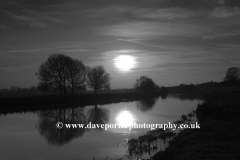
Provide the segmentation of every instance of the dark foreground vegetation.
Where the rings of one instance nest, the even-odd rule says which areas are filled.
[[[204,97],[204,103],[198,105],[196,112],[198,120],[200,124],[201,129],[196,130],[192,129],[187,129],[179,133],[173,140],[169,142],[169,147],[165,150],[159,152],[153,156],[152,160],[161,160],[159,159],[168,160],[206,160],[204,159],[213,160],[224,160],[228,159],[235,160],[239,160],[240,158],[240,117],[239,118],[240,112],[240,86],[234,86],[223,90],[219,89],[214,92],[215,93],[207,94]]]
[[[44,109],[64,108],[77,107],[89,105],[101,104],[116,103],[120,102],[129,101],[140,100],[147,97],[154,97],[165,96],[161,90],[158,91],[150,92],[144,92],[136,91],[120,93],[116,92],[114,93],[108,92],[110,93],[92,94],[94,93],[84,94],[68,95],[64,96],[54,95],[47,95],[25,96],[0,96],[0,102],[1,106],[0,109],[0,113],[5,113],[23,111],[34,111]]]

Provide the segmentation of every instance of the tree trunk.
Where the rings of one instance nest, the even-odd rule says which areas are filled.
[[[64,124],[66,119],[65,114],[65,108],[64,110]]]
[[[72,96],[74,93],[74,85],[72,83]]]
[[[61,84],[59,85],[60,95],[62,95],[62,88]]]
[[[72,95],[74,95],[74,88],[72,88]]]
[[[63,86],[63,90],[65,96],[66,94],[66,78],[64,74],[64,76],[63,83],[64,81]]]
[[[66,88],[65,83],[64,81],[63,93],[65,96],[66,94]]]
[[[97,89],[95,89],[95,94],[96,96]]]
[[[60,76],[59,85],[60,95],[62,95],[62,78]]]

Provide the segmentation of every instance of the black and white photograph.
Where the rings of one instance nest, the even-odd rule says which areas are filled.
[[[0,0],[0,160],[240,160],[240,0]]]

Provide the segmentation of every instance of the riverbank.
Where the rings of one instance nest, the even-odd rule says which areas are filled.
[[[201,129],[196,130],[194,129],[187,129],[178,134],[172,141],[170,141],[169,146],[165,151],[161,151],[156,154],[153,158],[153,160],[157,160],[161,159],[168,160],[192,160],[190,159],[199,160],[207,159],[212,160],[224,160],[228,159],[235,160],[240,160],[240,127],[239,129],[240,121],[240,88],[236,87],[222,90],[221,89],[217,90],[210,94],[204,94],[204,103],[198,105],[196,112],[197,112],[197,117],[200,124]]]
[[[15,96],[1,96],[0,99],[0,113],[4,114],[5,113],[15,112],[28,111],[33,111],[45,109],[63,108],[78,107],[89,105],[102,104],[106,104],[124,102],[139,100],[143,99],[144,98],[153,98],[161,96],[166,96],[160,91],[155,91],[153,92],[136,92],[116,93],[112,93],[90,94],[85,94],[69,95],[65,96],[53,95],[49,95]]]

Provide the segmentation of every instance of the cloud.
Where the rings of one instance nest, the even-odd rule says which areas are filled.
[[[165,8],[161,7],[155,8],[157,7],[148,7],[128,6],[114,5],[112,6],[108,6],[103,8],[97,9],[87,9],[83,12],[89,14],[85,17],[88,18],[101,18],[110,20],[111,19],[120,19],[124,20],[128,19],[133,20],[145,19],[154,20],[169,20],[182,19],[191,18],[203,14],[202,10],[196,9],[195,10],[186,8],[174,7],[167,7]]]
[[[123,37],[130,38],[155,38],[161,36],[182,36],[187,37],[200,36],[211,33],[211,29],[209,26],[205,25],[191,23],[171,22],[152,22],[136,21],[134,22],[127,22],[116,25],[106,26],[108,27],[101,28],[100,33],[103,34],[111,36]]]
[[[224,0],[220,2],[223,2],[221,3],[228,6],[235,7],[237,6],[240,7],[240,1],[238,0]]]
[[[214,17],[219,18],[227,18],[231,17],[234,18],[234,16],[238,16],[239,18],[240,14],[240,8],[234,7],[236,8],[228,7],[218,7],[214,8],[214,9],[211,15]]]
[[[5,64],[7,65],[2,65],[0,71],[7,72],[13,71],[32,70],[36,70],[38,68],[38,64],[26,64],[20,63],[18,64],[11,65]]]
[[[8,30],[7,26],[5,25],[0,25],[0,30]]]
[[[17,15],[12,13],[8,13],[11,17],[15,19],[18,23],[15,24],[18,25],[22,25],[26,24],[32,27],[44,28],[48,26],[44,23],[37,20],[37,17],[35,17],[28,15],[29,16],[21,15]]]
[[[26,5],[54,5],[60,3],[64,2],[62,1],[64,0],[25,0],[21,2]]]
[[[158,19],[160,20],[169,19],[167,20],[181,19],[190,18],[196,16],[197,12],[189,9],[178,8],[176,7],[174,8],[160,8],[156,9],[152,8],[146,8],[136,9],[132,11],[132,14],[137,17],[140,18]]]
[[[41,22],[39,22],[31,21],[33,22],[29,25],[33,27],[43,28],[47,27],[47,25]]]
[[[28,26],[26,27],[44,28],[48,26],[53,23],[64,23],[64,21],[59,17],[54,17],[60,15],[55,13],[59,13],[59,10],[57,4],[60,4],[59,1],[37,1],[19,0],[10,0],[8,1],[4,1],[0,6],[0,15],[1,23],[9,28],[14,29],[16,29],[16,27],[23,27]]]
[[[224,46],[221,44],[238,45],[240,30],[240,24],[239,19],[240,15],[239,0],[140,0],[104,0],[91,2],[87,0],[75,1],[77,0],[3,0],[0,5],[0,30],[3,35],[1,38],[1,63],[14,66],[16,61],[22,64],[29,64],[34,60],[33,62],[44,61],[50,53],[63,53],[84,61],[89,65],[102,65],[116,75],[112,62],[115,57],[120,54],[128,54],[137,57],[138,65],[132,73],[154,73],[159,74],[165,71],[171,71],[177,74],[174,70],[185,72],[184,70],[196,70],[202,73],[209,67],[211,72],[216,71],[214,67],[225,67],[231,64],[237,64],[239,61],[238,55],[239,47]],[[6,32],[7,28],[14,32]],[[153,67],[158,65],[163,65],[159,67]],[[78,42],[86,42],[86,44],[80,43]],[[228,56],[224,55],[228,52]]]
[[[103,52],[98,56],[96,56],[93,58],[92,58],[90,63],[88,63],[88,65],[93,66],[97,65],[101,65],[107,68],[113,72],[118,71],[118,69],[113,67],[114,65],[114,60],[117,56],[122,55],[128,55],[134,57],[136,63],[135,67],[130,71],[139,72],[146,72],[154,70],[154,66],[168,60],[164,57],[168,57],[165,55],[169,55],[169,53],[161,52],[153,52],[145,50],[138,50],[130,49],[127,49],[123,50],[114,50]]]
[[[58,47],[44,48],[31,49],[27,49],[13,50],[4,50],[6,51],[0,50],[0,53],[12,53],[27,52],[36,52],[40,51],[49,50],[62,48],[71,47],[69,46],[61,46],[63,47]]]
[[[186,8],[181,8],[177,7],[173,8],[135,8],[131,11],[129,16],[129,20],[122,20],[117,23],[101,27],[96,31],[103,35],[114,36],[119,38],[136,39],[160,38],[162,36],[168,36],[191,37],[198,37],[204,39],[214,39],[227,37],[232,36],[236,36],[240,34],[238,26],[240,25],[238,20],[240,16],[240,8],[236,7],[229,7],[224,6],[220,7],[216,7],[212,9],[198,9],[194,10]]]
[[[88,18],[105,18],[109,19],[109,17],[111,18],[115,18],[115,20],[118,16],[118,18],[125,15],[127,13],[133,9],[134,9],[134,8],[130,6],[126,6],[112,5],[113,6],[109,6],[97,9],[96,8],[92,9],[85,9],[83,12],[89,14],[85,17]]]
[[[188,62],[180,63],[182,62],[167,63],[159,64],[153,67],[162,69],[162,72],[167,73],[172,73],[176,75],[178,75],[184,73],[191,73],[198,74],[196,73],[209,74],[219,74],[219,72],[221,72],[225,70],[225,68],[228,68],[229,64],[230,63],[224,63],[216,61],[205,61],[207,62],[201,61],[203,62]]]
[[[214,33],[209,35],[205,35],[201,37],[204,39],[213,39],[220,38],[231,37],[240,35],[240,29],[235,29],[231,30],[221,30],[224,32],[219,31],[218,33],[217,31]]]
[[[65,50],[63,51],[70,52],[87,52],[92,50],[82,49],[71,49],[69,50]]]

